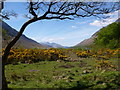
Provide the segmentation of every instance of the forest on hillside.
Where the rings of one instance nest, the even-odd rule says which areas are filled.
[[[113,23],[109,25],[108,26],[101,29],[99,33],[98,31],[98,36],[95,41],[95,42],[97,46],[101,46],[107,48],[120,48],[120,29],[119,31],[120,27],[120,22],[118,23],[114,22],[116,23]]]

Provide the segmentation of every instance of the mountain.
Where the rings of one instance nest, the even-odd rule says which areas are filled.
[[[97,32],[89,38],[84,40],[75,46],[88,46],[93,44],[95,38],[97,38]]]
[[[63,46],[59,44],[55,43],[45,42],[41,42],[41,44],[52,48],[68,48],[65,46]]]
[[[4,47],[17,35],[18,31],[17,31],[13,28],[3,21],[0,21],[0,31],[2,31],[2,48],[6,48]],[[24,35],[23,34],[14,46],[14,48],[47,48],[47,46],[42,45],[35,41],[29,38]]]
[[[94,39],[98,37],[97,36],[98,32],[102,31],[101,30],[101,28],[99,31],[95,32],[90,38],[86,39],[74,46],[75,47],[80,47],[87,46],[94,45]],[[120,18],[119,18],[114,22],[118,22],[116,23],[120,22]],[[106,27],[107,27],[107,26],[106,25]],[[103,26],[103,28],[104,28],[104,27]]]

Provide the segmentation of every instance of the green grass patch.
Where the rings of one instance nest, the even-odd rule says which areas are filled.
[[[106,70],[97,70],[94,66],[97,60],[88,58],[78,62],[67,62],[61,61],[63,62],[51,61],[43,61],[31,64],[23,64],[19,63],[18,65],[11,65],[13,64],[6,65],[6,69],[5,71],[8,84],[9,88],[63,88],[68,89],[79,88],[83,89],[90,88],[103,88],[107,89],[112,88],[120,88],[120,77],[119,79],[120,72],[113,70],[108,71]],[[115,62],[116,59],[111,59],[110,61],[114,63],[117,63],[117,61]]]

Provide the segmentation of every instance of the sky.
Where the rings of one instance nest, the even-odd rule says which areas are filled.
[[[74,20],[44,20],[35,22],[29,25],[25,30],[23,34],[32,39],[38,42],[52,42],[60,44],[64,46],[73,46],[79,43],[85,39],[89,38],[93,34],[101,28],[115,21],[118,17],[118,11],[116,11],[112,13],[107,14],[111,17],[103,20],[99,19],[96,17],[78,18],[77,18]],[[17,13],[19,15],[16,17],[11,17],[10,20],[3,20],[10,26],[18,31],[19,31],[21,27],[28,19],[23,16],[28,13],[27,9],[26,8],[26,2],[6,2],[4,8],[5,6],[4,10],[11,11],[13,11]]]

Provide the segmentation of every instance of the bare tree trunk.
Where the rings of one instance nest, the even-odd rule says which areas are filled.
[[[2,61],[2,88],[3,90],[8,88],[7,83],[7,81],[5,75],[5,66]]]
[[[8,87],[5,75],[5,65],[9,55],[10,49],[12,48],[22,35],[22,34],[25,29],[30,23],[35,22],[35,19],[32,19],[30,20],[23,24],[23,25],[18,33],[14,39],[9,43],[5,49],[4,53],[2,57],[2,89],[4,90],[5,89],[6,90],[7,87],[8,89]]]

